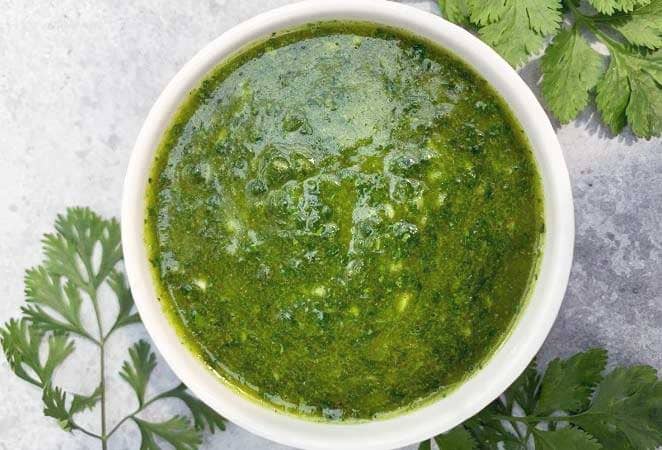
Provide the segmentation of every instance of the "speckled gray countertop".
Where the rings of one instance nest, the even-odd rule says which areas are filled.
[[[55,215],[71,205],[87,205],[108,216],[119,215],[122,182],[130,151],[145,116],[165,84],[197,50],[231,26],[259,12],[284,4],[287,0],[248,1],[204,0],[133,0],[125,3],[112,0],[0,0],[0,298],[0,323],[17,314],[23,301],[23,271],[40,262],[40,235],[51,230]],[[615,138],[600,124],[594,111],[587,111],[575,122],[557,129],[571,176],[575,201],[577,232],[574,263],[568,291],[559,317],[542,350],[542,361],[598,345],[609,349],[612,363],[646,363],[662,369],[662,140],[635,141],[629,133]],[[62,432],[53,420],[43,417],[39,392],[10,373],[4,357],[0,357],[0,449],[24,450],[96,448],[97,444],[84,436]],[[227,431],[205,439],[203,448],[282,448],[231,425]],[[115,376],[111,378],[111,420],[133,404],[132,395]],[[96,376],[96,359],[78,355],[73,361],[74,367],[57,378],[66,385],[74,372],[78,380]],[[129,342],[146,335],[138,326],[122,336],[110,351],[111,371],[118,369]],[[137,431],[128,426],[126,432],[111,438],[110,449],[136,448]],[[162,362],[154,378],[157,386],[169,386],[177,381]],[[521,74],[536,92],[537,68],[533,63]],[[432,1],[410,1],[414,5],[428,11],[436,10]],[[157,416],[177,409],[176,404],[149,413]]]

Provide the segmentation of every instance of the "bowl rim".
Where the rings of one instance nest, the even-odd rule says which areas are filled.
[[[236,25],[208,44],[183,66],[162,92],[149,112],[132,151],[124,182],[121,217],[122,244],[126,271],[136,305],[146,329],[160,352],[175,374],[202,400],[229,420],[253,433],[282,444],[315,450],[346,449],[387,449],[413,444],[450,429],[472,416],[501,394],[522,372],[541,347],[557,316],[569,278],[574,244],[574,209],[569,177],[560,145],[548,117],[533,93],[512,67],[493,50],[467,31],[437,16],[412,7],[384,0],[307,0],[270,10]],[[367,21],[403,29],[432,41],[456,55],[488,81],[508,104],[530,141],[542,181],[546,232],[538,275],[527,303],[509,334],[484,366],[448,395],[411,411],[393,417],[360,423],[340,423],[316,422],[281,413],[241,395],[221,381],[181,340],[159,303],[150,271],[144,240],[145,191],[154,153],[173,115],[185,97],[213,67],[225,58],[250,43],[273,32],[307,23],[333,19]]]

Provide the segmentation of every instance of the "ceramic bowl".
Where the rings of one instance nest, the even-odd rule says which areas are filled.
[[[436,16],[405,5],[379,0],[314,0],[288,5],[257,16],[230,29],[205,47],[186,64],[167,86],[150,111],[133,149],[124,185],[122,212],[122,233],[125,264],[134,298],[142,320],[158,349],[177,376],[201,399],[232,422],[256,434],[280,443],[301,448],[325,450],[350,449],[373,450],[395,448],[415,443],[450,429],[478,412],[503,392],[521,373],[540,348],[555,320],[564,295],[571,266],[574,237],[573,204],[568,174],[557,138],[548,118],[535,96],[510,65],[488,46],[465,30]],[[354,424],[315,422],[278,412],[239,394],[230,388],[186,347],[169,322],[157,299],[144,242],[145,195],[148,174],[156,148],[178,105],[209,71],[230,55],[252,42],[277,31],[311,22],[344,19],[373,22],[403,29],[432,41],[454,53],[490,82],[510,106],[531,143],[543,182],[546,232],[539,274],[530,298],[511,333],[484,366],[459,387],[443,398],[396,417]]]

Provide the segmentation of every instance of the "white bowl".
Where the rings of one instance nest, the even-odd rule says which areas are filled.
[[[122,212],[122,236],[125,264],[134,298],[142,320],[157,347],[174,372],[196,395],[229,420],[254,433],[280,443],[307,449],[388,449],[415,443],[450,429],[478,412],[503,392],[524,369],[540,348],[556,317],[563,298],[571,266],[574,237],[573,204],[568,174],[557,138],[548,118],[534,95],[514,70],[494,51],[468,32],[436,16],[405,5],[379,0],[317,0],[298,3],[272,10],[237,25],[209,44],[182,68],[164,90],[152,108],[141,130],[130,160],[124,186]],[[144,241],[145,194],[148,175],[155,150],[177,107],[207,72],[229,55],[253,41],[278,30],[310,22],[329,19],[350,19],[368,21],[405,29],[435,42],[456,54],[490,82],[510,106],[531,142],[543,183],[546,233],[539,275],[530,299],[509,336],[483,368],[447,396],[413,411],[391,418],[355,424],[313,422],[278,412],[238,394],[221,381],[183,344],[157,301]]]

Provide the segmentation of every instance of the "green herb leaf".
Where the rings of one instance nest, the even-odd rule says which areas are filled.
[[[469,0],[469,9],[472,22],[480,27],[479,34],[484,41],[493,47],[513,66],[517,66],[526,61],[530,55],[537,53],[542,47],[545,36],[550,34],[557,30],[561,21],[561,2],[557,0],[501,0],[497,1],[485,0]]]
[[[144,406],[146,387],[152,372],[156,366],[156,358],[155,353],[151,352],[149,344],[145,340],[140,340],[129,349],[129,353],[131,361],[125,361],[120,372],[120,376],[131,385],[136,394],[140,407]]]
[[[54,386],[49,382],[43,386],[42,396],[42,400],[44,404],[44,415],[55,418],[61,428],[68,432],[79,428],[75,423],[73,417],[76,414],[86,409],[92,409],[101,398],[102,386],[97,387],[90,395],[73,394],[70,406],[67,409],[67,393],[62,389]]]
[[[462,426],[457,426],[446,433],[436,436],[435,440],[440,450],[471,450],[476,448],[476,443],[469,432]]]
[[[66,407],[66,395],[62,389],[58,387],[54,387],[48,382],[44,387],[42,394],[42,398],[44,405],[44,415],[55,418],[62,429],[66,431],[71,431],[73,428],[73,421],[71,415]]]
[[[597,90],[596,102],[604,120],[610,127],[614,133],[620,132],[627,121],[636,135],[640,137],[649,138],[662,133],[662,51],[658,51],[652,54],[639,54],[626,52],[615,48],[612,53],[611,61],[605,77],[597,84]]]
[[[469,16],[469,11],[467,3],[467,0],[439,0],[438,3],[440,10],[442,16],[451,22],[462,25],[470,25]]]
[[[600,17],[604,22],[608,23],[621,33],[625,39],[634,45],[646,47],[652,49],[662,47],[662,0],[652,0],[649,4],[637,7],[629,14],[620,14],[610,17]]]
[[[533,433],[536,446],[536,450],[598,450],[603,447],[595,440],[595,438],[587,433],[575,428],[566,428],[555,431],[544,431],[533,428]]]
[[[461,427],[470,434],[478,449],[526,450],[535,444],[535,450],[596,450],[600,448],[626,450],[653,450],[662,445],[662,383],[658,379],[656,371],[648,366],[618,367],[602,379],[601,373],[606,364],[606,351],[598,349],[592,349],[565,360],[556,359],[550,363],[541,381],[534,361],[506,392],[477,415],[463,423]],[[429,442],[420,448],[427,450]]]
[[[537,362],[535,357],[525,370],[511,386],[504,395],[506,402],[505,407],[508,414],[512,411],[515,402],[527,413],[533,412],[538,398],[540,379],[537,369]]]
[[[0,337],[3,349],[11,369],[21,378],[39,387],[43,387],[50,382],[54,371],[74,350],[74,343],[65,335],[59,334],[49,336],[47,340],[47,350],[45,363],[41,364],[40,347],[44,338],[44,333],[33,326],[25,319],[18,320],[12,319],[0,330]]]
[[[182,383],[173,389],[159,395],[158,398],[177,398],[184,402],[190,411],[193,417],[193,421],[195,429],[201,431],[206,428],[213,433],[216,429],[225,430],[225,419],[200,400],[188,393],[186,385]]]
[[[592,349],[582,353],[579,353],[564,361],[557,358],[549,363],[542,381],[539,400],[534,411],[535,415],[546,415],[557,411],[576,412],[588,406],[593,389],[602,379],[601,373],[605,368],[607,356],[606,351],[602,349]]]
[[[183,384],[145,402],[145,392],[151,375],[156,365],[156,358],[148,343],[141,340],[129,349],[130,360],[124,362],[119,375],[135,390],[139,405],[138,409],[118,422],[118,426],[106,433],[105,416],[101,414],[101,434],[96,434],[76,424],[73,416],[93,407],[105,397],[105,383],[104,364],[100,366],[100,384],[89,395],[67,392],[53,384],[54,372],[74,350],[74,343],[70,336],[74,335],[95,342],[100,352],[100,359],[104,362],[104,343],[116,329],[141,321],[133,309],[134,303],[124,275],[116,266],[122,257],[120,242],[119,226],[116,220],[105,220],[87,208],[70,208],[65,215],[57,216],[55,233],[45,235],[43,240],[45,260],[42,265],[27,271],[25,276],[27,305],[22,308],[23,316],[20,320],[12,319],[0,328],[0,340],[10,368],[16,375],[41,389],[45,415],[54,418],[65,431],[78,430],[103,442],[104,449],[108,439],[129,417],[139,426],[142,438],[142,448],[159,449],[156,439],[162,440],[178,449],[190,450],[196,448],[201,440],[200,432],[206,428],[212,432],[225,427],[224,419],[210,408],[187,392]],[[148,422],[137,416],[147,405],[166,397],[179,398],[190,409],[194,422],[193,429],[186,418],[177,416],[163,422]],[[117,298],[118,312],[113,325],[104,333],[97,291],[105,282]],[[97,331],[94,337],[85,329],[81,315],[84,300],[92,303],[97,323]]]
[[[108,334],[109,336],[114,330],[131,324],[140,322],[140,318],[137,312],[133,312],[134,303],[131,293],[125,280],[125,276],[120,272],[113,268],[108,278],[108,284],[114,293],[118,301],[119,309],[116,319]]]
[[[70,332],[93,341],[96,341],[87,331],[83,325],[80,316],[82,300],[78,287],[72,281],[64,280],[61,276],[50,273],[42,266],[27,270],[25,278],[25,289],[26,299],[30,306],[22,307],[22,312],[37,327],[45,331],[50,331],[64,333]],[[55,317],[47,311],[49,309],[57,314],[61,319]]]
[[[561,123],[566,123],[575,118],[579,111],[584,109],[588,101],[588,93],[597,83],[604,71],[602,59],[588,44],[581,35],[577,27],[573,26],[560,32],[547,49],[542,59],[541,67],[543,75],[542,84],[542,93],[548,106]]]
[[[658,380],[656,370],[648,366],[634,366],[626,368],[617,368],[607,375],[597,388],[593,401],[588,410],[574,417],[571,421],[598,438],[605,448],[616,448],[653,449],[662,444],[662,383]]]
[[[172,445],[177,450],[195,450],[202,441],[200,434],[195,429],[190,427],[189,421],[184,417],[180,416],[176,416],[166,421],[160,422],[150,422],[134,417],[133,419],[140,431],[141,437],[141,450],[160,450],[161,448],[157,443],[157,437]]]
[[[418,450],[431,450],[431,441],[429,440],[425,440],[427,441],[424,441],[419,444]]]
[[[463,424],[473,437],[478,444],[478,449],[497,449],[502,444],[506,450],[515,449],[521,449],[526,446],[521,437],[515,432],[514,428],[505,422],[499,419],[500,416],[511,414],[511,409],[507,409],[499,398],[478,414]]]
[[[611,15],[617,11],[623,11],[625,12],[632,11],[636,6],[648,4],[651,0],[588,0],[591,5],[598,11],[604,14]]]
[[[91,394],[87,395],[78,394],[74,394],[69,410],[69,413],[72,415],[83,411],[87,409],[91,409],[98,403],[101,398],[103,387],[101,383]]]
[[[52,274],[66,277],[80,288],[88,291],[91,295],[95,295],[96,290],[108,276],[122,257],[119,224],[115,219],[105,220],[87,208],[70,208],[65,215],[59,215],[56,220],[55,226],[57,233],[45,235],[43,241],[46,258],[45,269]]]

